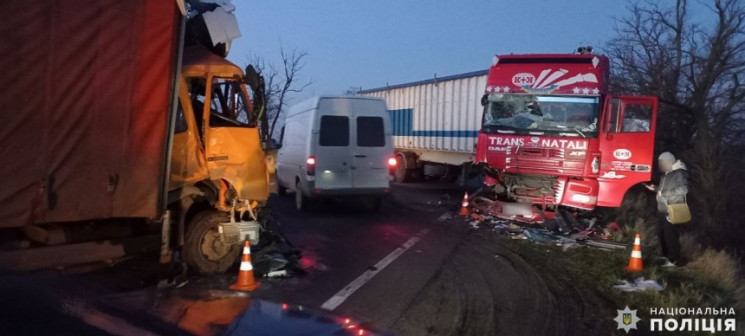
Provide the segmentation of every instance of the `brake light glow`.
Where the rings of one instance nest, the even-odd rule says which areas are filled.
[[[389,175],[395,175],[397,164],[398,166],[398,161],[396,157],[394,156],[390,156],[389,158],[388,156],[387,162],[389,170]]]
[[[314,176],[315,174],[316,160],[314,156],[311,156],[307,158],[306,163],[306,174],[309,176]]]

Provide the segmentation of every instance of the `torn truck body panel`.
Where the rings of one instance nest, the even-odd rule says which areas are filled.
[[[132,1],[94,0],[78,1],[12,0],[3,4],[0,26],[4,35],[0,42],[0,74],[13,79],[0,96],[0,118],[4,125],[0,130],[1,147],[0,184],[0,228],[19,227],[35,223],[76,221],[114,217],[158,218],[161,214],[162,174],[164,168],[169,116],[177,33],[177,10],[175,1],[140,0]]]
[[[265,155],[262,149],[259,140],[258,128],[234,129],[225,127],[212,129],[209,135],[207,154],[208,166],[211,178],[225,180],[236,190],[238,199],[264,201],[269,197]]]
[[[202,140],[200,135],[201,131],[194,117],[188,117],[195,115],[187,87],[185,79],[180,78],[179,107],[177,111],[177,118],[172,146],[169,190],[176,190],[200,181],[207,180],[210,178]]]

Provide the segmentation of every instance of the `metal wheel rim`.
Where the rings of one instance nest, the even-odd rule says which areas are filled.
[[[231,246],[223,243],[221,239],[219,239],[220,235],[216,228],[212,228],[206,232],[202,238],[200,246],[200,251],[203,257],[208,260],[215,262],[219,261],[227,255],[230,251]]]

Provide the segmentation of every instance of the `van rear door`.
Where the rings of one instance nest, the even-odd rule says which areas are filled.
[[[353,180],[355,188],[389,188],[389,178],[388,159],[392,154],[390,135],[385,131],[390,128],[386,115],[386,107],[384,102],[379,100],[357,99],[350,99],[353,118]]]
[[[351,139],[351,119],[346,110],[337,108],[336,100],[328,99],[320,99],[318,111],[318,126],[317,142],[312,153],[315,158],[315,189],[347,189],[353,186],[351,170],[352,165],[350,145]]]

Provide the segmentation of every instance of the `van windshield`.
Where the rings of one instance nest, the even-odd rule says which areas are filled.
[[[485,106],[483,121],[484,129],[506,130],[520,132],[558,132],[562,135],[566,133],[576,136],[596,136],[597,132],[598,111],[600,106],[598,97],[575,97],[547,96],[523,94],[493,94],[488,97],[488,102]]]

